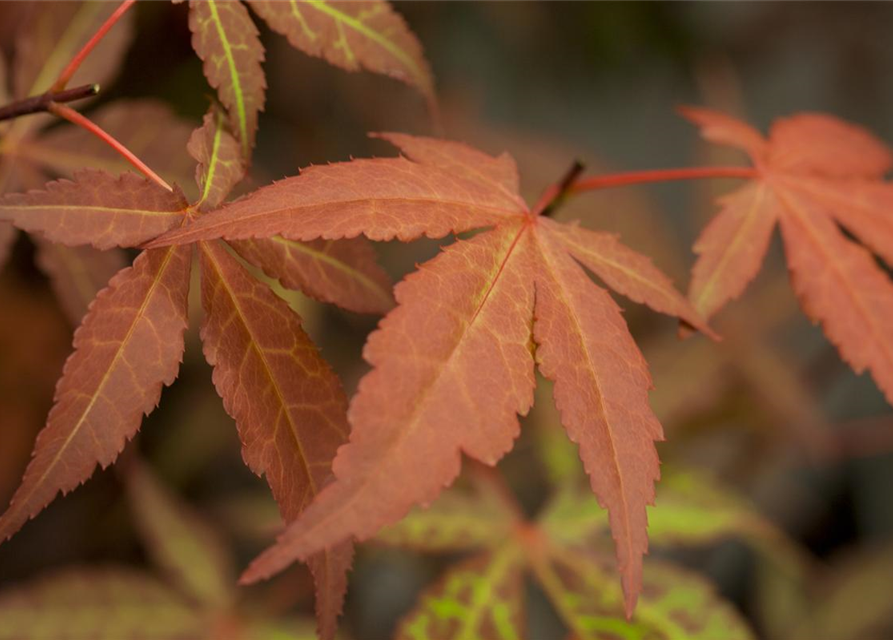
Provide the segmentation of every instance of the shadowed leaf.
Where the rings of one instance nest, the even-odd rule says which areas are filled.
[[[77,326],[85,315],[89,305],[94,299],[99,291],[105,287],[112,276],[126,266],[127,260],[126,254],[118,249],[98,251],[90,247],[70,247],[50,242],[36,235],[32,238],[37,247],[36,264],[48,275],[55,294],[73,325]]]
[[[355,238],[344,240],[318,240],[306,242],[294,241],[275,236],[268,239],[233,241],[232,246],[243,259],[264,271],[268,276],[278,279],[286,288],[299,290],[312,297],[360,313],[385,313],[393,307],[392,285],[386,273],[377,263],[374,250],[364,238]]]
[[[30,13],[20,26],[12,75],[15,97],[19,99],[47,91],[73,57],[117,8],[116,3],[92,2],[43,2],[32,5]],[[111,79],[124,56],[125,47],[129,44],[133,12],[122,17],[84,61],[72,79],[70,86],[88,83],[104,83]]]
[[[74,337],[74,352],[66,363],[56,390],[54,405],[35,445],[33,457],[7,511],[0,518],[0,540],[8,538],[53,500],[59,491],[67,493],[86,480],[98,464],[104,468],[111,464],[139,428],[143,416],[155,409],[163,386],[171,384],[176,376],[183,351],[191,250],[187,247],[173,250],[143,252],[130,268],[122,270],[98,296]]]
[[[236,419],[242,440],[245,460],[256,473],[265,474],[286,521],[292,520],[319,490],[330,471],[330,464],[337,447],[347,438],[346,399],[338,381],[302,329],[297,315],[263,283],[255,279],[219,244],[208,243],[201,246],[202,296],[205,317],[201,331],[206,358],[214,368],[214,381],[228,411]]]
[[[209,623],[200,613],[195,611],[172,590],[151,577],[124,569],[70,570],[40,579],[26,585],[0,592],[0,640],[40,640],[72,638],[98,640],[185,640],[202,637]]]
[[[135,459],[129,462],[126,476],[129,504],[147,549],[157,565],[163,568],[184,593],[203,605],[212,608],[219,608],[227,604],[231,597],[234,576],[228,552],[223,542],[212,528],[175,497],[149,470]]]
[[[335,451],[347,438],[346,398],[339,382],[302,329],[297,315],[264,284],[253,278],[220,243],[203,243],[200,250],[202,269],[202,302],[205,314],[201,332],[206,359],[214,368],[213,381],[228,413],[235,418],[243,446],[243,459],[254,472],[265,476],[286,522],[294,520],[321,488],[328,476]],[[318,616],[322,636],[332,638],[346,588],[346,573],[352,560],[351,543],[331,546],[308,559],[317,589]]]
[[[249,4],[267,23],[271,29],[286,36],[292,45],[310,55],[324,58],[333,65],[352,71],[363,69],[391,76],[403,81],[419,90],[428,102],[432,112],[436,112],[436,100],[431,72],[422,52],[422,47],[401,16],[395,12],[387,2],[376,0],[366,2],[313,0],[283,2],[275,0],[249,0]]]
[[[5,264],[16,239],[16,231],[14,227],[7,223],[0,223],[0,268],[2,268]]]

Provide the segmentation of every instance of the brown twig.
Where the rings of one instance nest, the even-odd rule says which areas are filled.
[[[55,92],[49,92],[13,102],[0,108],[0,121],[37,113],[49,111],[52,103],[61,104],[94,96],[98,94],[100,88],[98,84],[91,84]]]
[[[585,168],[583,163],[576,159],[560,181],[546,189],[540,199],[533,208],[533,215],[539,215],[547,217],[553,213],[561,203],[569,192],[575,181]]]

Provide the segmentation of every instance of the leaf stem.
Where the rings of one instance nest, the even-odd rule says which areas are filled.
[[[86,58],[107,33],[131,7],[137,0],[125,0],[109,17],[62,71],[53,86],[51,90],[55,92],[60,91],[65,88],[67,84]]]
[[[153,171],[132,152],[121,143],[90,120],[76,111],[65,105],[52,102],[47,107],[48,111],[84,129],[97,137],[112,148],[145,176],[159,185],[169,191],[173,191],[172,187]]]
[[[533,216],[540,215],[547,217],[557,209],[568,194],[573,183],[584,169],[584,164],[579,160],[575,160],[571,166],[560,181],[547,188],[533,208]]]
[[[754,167],[739,167],[719,166],[717,167],[696,167],[672,169],[665,169],[609,174],[591,177],[576,181],[569,188],[569,193],[580,193],[593,190],[636,184],[709,178],[755,178],[758,174]]]
[[[99,91],[99,84],[91,84],[55,92],[49,92],[13,102],[0,108],[0,121],[11,119],[26,115],[48,111],[50,103],[65,103],[97,95]]]

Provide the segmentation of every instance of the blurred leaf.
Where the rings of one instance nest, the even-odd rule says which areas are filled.
[[[729,536],[739,535],[748,538],[775,538],[782,535],[742,499],[717,487],[716,481],[704,474],[687,471],[674,473],[665,471],[658,486],[655,504],[648,512],[649,538],[654,545],[681,545],[710,543]],[[608,531],[607,512],[600,507],[594,495],[584,489],[569,489],[559,493],[541,520],[543,526],[553,538],[567,544],[579,544]]]
[[[427,508],[415,508],[399,522],[383,529],[375,539],[386,544],[428,552],[457,551],[497,547],[510,538],[516,517],[501,498],[485,485],[475,485],[473,491],[449,490]]]
[[[797,630],[788,636],[793,640],[811,640],[817,638],[824,640],[862,640],[886,638],[893,625],[893,591],[890,586],[893,573],[893,545],[883,548],[869,548],[861,550],[859,554],[838,564],[814,601],[810,610]]]
[[[193,610],[165,585],[145,575],[122,569],[92,569],[68,570],[0,593],[0,640],[150,640],[185,640],[202,638],[207,622],[200,613]]]
[[[126,473],[129,502],[141,535],[152,558],[184,592],[208,607],[222,607],[232,599],[235,580],[234,569],[223,542],[210,525],[195,514],[159,481],[148,467],[134,459],[129,462]]]
[[[516,545],[509,543],[496,550],[467,560],[450,568],[439,582],[424,592],[416,609],[405,617],[396,635],[396,640],[445,640],[449,639],[502,640],[517,640],[523,636],[523,620],[522,579],[523,555]]]
[[[605,561],[577,551],[553,548],[547,561],[534,564],[534,570],[560,616],[577,640],[602,640],[606,638],[622,638],[626,640],[749,640],[754,637],[738,614],[728,605],[719,600],[709,582],[678,568],[652,561],[646,562],[643,581],[643,589],[636,612],[629,622],[624,619],[623,595],[617,583],[615,573]]]

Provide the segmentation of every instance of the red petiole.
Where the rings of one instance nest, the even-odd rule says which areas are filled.
[[[84,129],[97,137],[111,147],[148,178],[169,191],[173,191],[172,187],[153,171],[134,154],[121,143],[93,122],[68,106],[52,102],[48,107],[48,111]]]
[[[73,58],[60,74],[50,91],[55,92],[60,91],[65,88],[72,77],[77,70],[90,53],[106,34],[135,3],[137,0],[125,0],[111,16],[105,21],[91,38]]]

